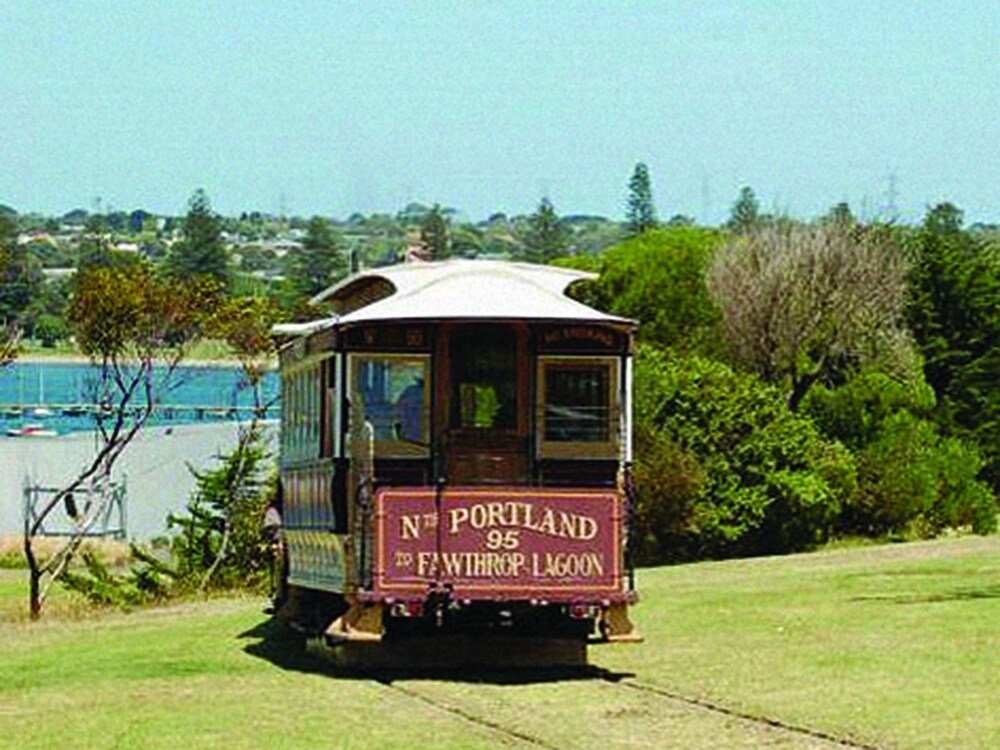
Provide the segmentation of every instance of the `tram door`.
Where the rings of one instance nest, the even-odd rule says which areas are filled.
[[[527,478],[526,422],[525,415],[527,374],[524,354],[526,333],[513,325],[490,324],[455,326],[447,340],[446,373],[442,373],[445,388],[444,441],[444,459],[445,479],[451,486],[493,484],[500,485],[524,484]]]

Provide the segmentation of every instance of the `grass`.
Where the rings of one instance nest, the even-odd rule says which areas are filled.
[[[128,542],[99,539],[91,539],[83,542],[80,550],[91,550],[107,566],[114,568],[123,568],[131,558]],[[28,565],[23,549],[23,538],[19,536],[0,536],[0,569],[27,569]],[[33,547],[38,558],[44,560],[66,543],[66,539],[40,537],[35,540]]]
[[[1000,540],[991,536],[830,551],[811,555],[713,563],[648,571],[638,579],[646,599],[636,612],[648,640],[640,649],[609,651],[604,663],[688,696],[871,743],[896,747],[997,747],[1000,737],[1000,601]]]
[[[213,363],[222,363],[234,366],[238,364],[231,346],[224,341],[215,339],[204,339],[196,342],[185,354],[184,364]],[[56,347],[47,348],[36,342],[31,341],[23,343],[19,357],[26,360],[50,360],[54,361],[67,360],[87,361],[87,358],[74,343],[67,341],[59,342]]]
[[[537,737],[550,746],[591,748],[638,747],[807,747],[813,741],[749,727],[733,719],[676,705],[596,679],[511,682],[398,678],[391,689],[376,681],[333,675],[305,657],[291,655],[290,643],[264,639],[268,626],[259,600],[231,598],[123,614],[57,615],[31,626],[12,612],[23,607],[23,571],[0,571],[0,748],[104,747],[432,747],[437,748],[496,747],[510,739],[435,707],[418,695]],[[637,646],[592,647],[592,664],[690,698],[875,745],[897,748],[993,748],[1000,740],[1000,538],[965,538],[887,546],[831,550],[809,555],[701,564],[639,571],[643,600],[635,612],[647,642]]]
[[[347,748],[400,747],[486,748],[497,746],[487,730],[473,731],[460,719],[413,704],[412,700],[367,680],[334,680],[320,672],[289,670],[247,651],[260,643],[260,600],[228,599],[73,621],[52,618],[35,625],[0,623],[0,665],[0,747],[18,749],[68,747],[93,748],[310,748],[326,746]],[[6,606],[8,597],[0,592],[0,606]],[[0,582],[12,574],[0,571]],[[385,720],[397,715],[402,721]]]

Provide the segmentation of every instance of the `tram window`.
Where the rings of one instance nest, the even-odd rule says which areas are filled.
[[[377,456],[426,456],[429,452],[429,357],[425,355],[396,355],[352,354],[350,366],[350,389],[353,413],[359,414],[371,427]]]
[[[495,326],[477,326],[456,332],[451,338],[450,349],[452,390],[450,423],[452,427],[479,429],[512,429],[517,427],[517,372],[516,337],[512,329]]]
[[[614,457],[617,449],[615,442],[617,435],[617,360],[610,358],[578,357],[544,357],[539,360],[538,410],[539,414],[539,445],[543,457],[573,458],[597,458]]]
[[[321,406],[320,402],[321,388],[321,372],[319,364],[313,364],[282,374],[282,397],[281,451],[283,460],[295,461],[315,458],[320,455],[321,443]]]

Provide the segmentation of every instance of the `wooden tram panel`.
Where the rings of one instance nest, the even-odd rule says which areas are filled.
[[[506,487],[490,488],[478,487],[442,489],[426,488],[382,488],[376,498],[374,594],[383,598],[426,597],[429,588],[447,586],[455,600],[519,600],[544,599],[550,602],[610,603],[625,600],[622,571],[622,501],[615,491]]]

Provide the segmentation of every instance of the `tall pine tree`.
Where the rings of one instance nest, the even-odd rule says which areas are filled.
[[[629,232],[634,236],[640,235],[657,225],[656,212],[653,201],[650,175],[647,166],[642,162],[638,162],[635,167],[629,182],[629,191],[626,216]]]
[[[536,212],[529,218],[529,229],[525,237],[525,259],[531,262],[544,263],[563,253],[567,246],[569,239],[569,234],[565,225],[557,215],[553,205],[548,197],[543,197]]]
[[[209,199],[204,189],[198,188],[189,201],[189,208],[182,227],[182,238],[172,247],[167,260],[168,272],[174,277],[180,279],[188,279],[196,277],[210,277],[224,285],[228,283],[230,276],[228,251],[221,237],[221,222],[216,214],[212,211]]]
[[[1000,385],[996,379],[1000,368],[1000,273],[990,252],[976,237],[962,229],[962,212],[951,203],[943,203],[929,210],[914,243],[908,310],[908,321],[924,360],[924,375],[937,396],[939,418],[944,429],[976,442],[985,460],[984,477],[990,481],[995,491],[1000,489]]]
[[[739,234],[744,234],[756,228],[760,223],[759,203],[752,188],[748,186],[743,186],[731,209],[730,218],[727,224],[728,228]]]
[[[427,251],[430,260],[443,260],[450,256],[450,240],[448,223],[443,214],[439,204],[435,205],[426,215],[421,223],[421,239]]]
[[[345,275],[347,271],[347,260],[343,239],[340,234],[327,218],[315,216],[309,221],[302,249],[297,251],[289,260],[289,278],[297,293],[302,296],[311,297],[322,291]]]

